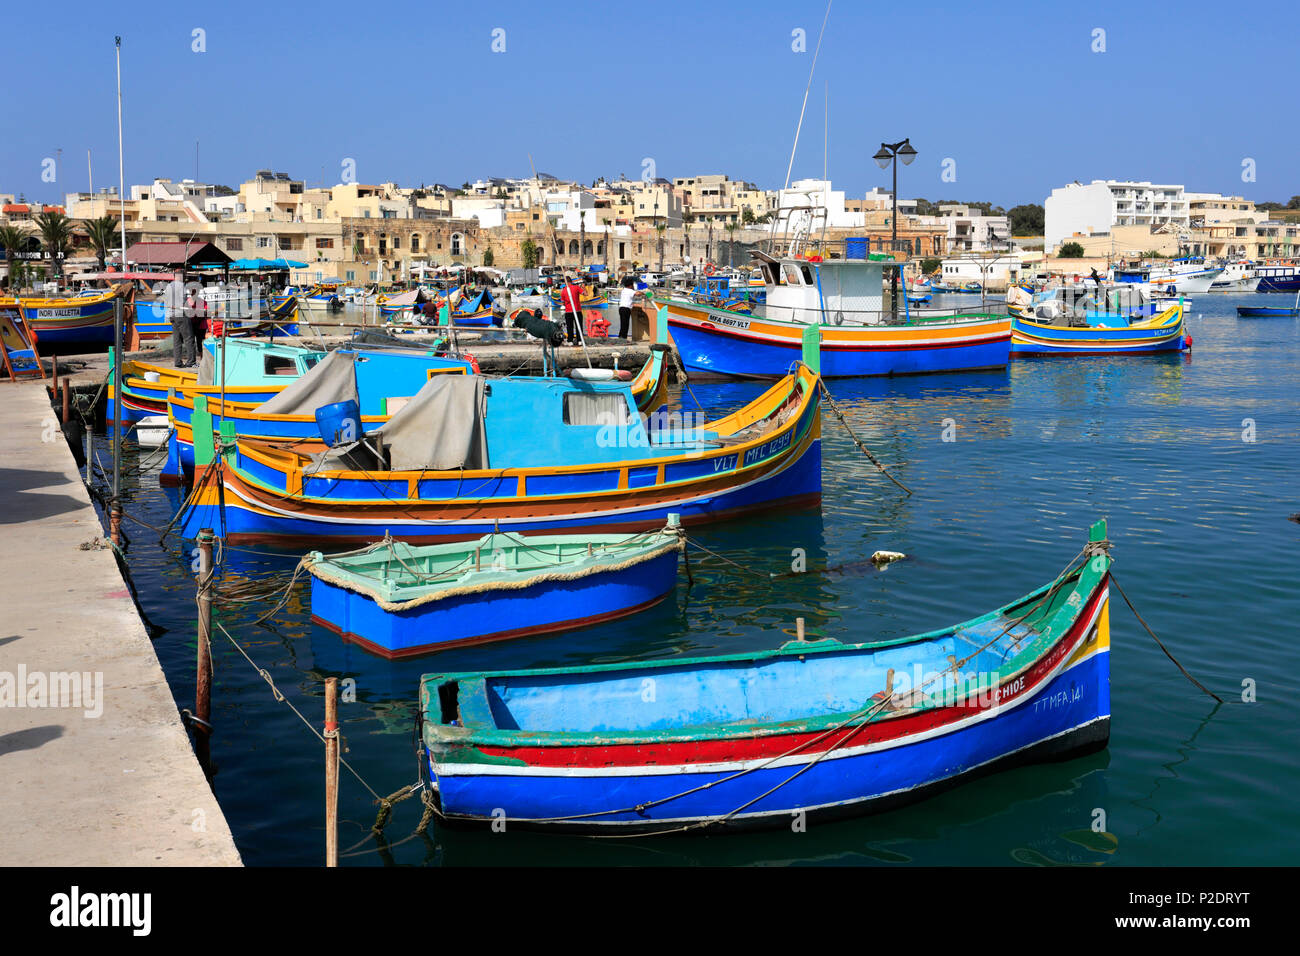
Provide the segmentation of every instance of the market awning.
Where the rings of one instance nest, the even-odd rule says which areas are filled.
[[[290,269],[299,269],[308,267],[306,263],[280,258],[273,259],[253,258],[236,259],[229,267],[234,270],[249,271],[286,271]]]

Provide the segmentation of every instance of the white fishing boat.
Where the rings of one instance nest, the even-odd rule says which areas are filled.
[[[1244,293],[1255,292],[1261,278],[1256,276],[1250,262],[1246,260],[1239,260],[1226,264],[1222,273],[1212,284],[1208,291],[1228,293]]]

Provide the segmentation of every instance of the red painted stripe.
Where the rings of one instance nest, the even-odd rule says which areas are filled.
[[[722,738],[673,742],[641,742],[614,745],[506,746],[475,745],[475,749],[489,758],[505,758],[538,767],[630,767],[667,764],[720,763],[771,758],[805,745],[801,753],[810,756],[851,743],[854,747],[889,741],[900,741],[909,736],[955,723],[991,707],[978,700],[850,727],[821,737],[825,730],[735,738]],[[999,696],[999,705],[1036,693],[1040,683],[1068,655],[1083,636],[1084,623],[1090,619],[1106,588],[1104,578],[1069,630],[1026,673],[1020,691]],[[1015,683],[1009,679],[1000,685],[1003,689]]]

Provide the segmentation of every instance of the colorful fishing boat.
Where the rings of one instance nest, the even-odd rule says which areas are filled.
[[[1031,313],[1012,311],[1011,326],[1012,333],[1011,354],[1018,357],[1039,355],[1082,354],[1139,354],[1185,350],[1191,347],[1191,337],[1185,331],[1182,305],[1176,305],[1153,317],[1130,320],[1127,316],[1104,313],[1090,313],[1087,320],[1064,316],[1054,319],[1034,318]]]
[[[816,505],[821,495],[820,408],[815,339],[810,339],[806,361],[736,413],[694,428],[639,414],[629,383],[551,378],[436,376],[414,399],[362,443],[315,457],[292,449],[234,437],[231,423],[222,424],[221,456],[213,454],[210,428],[193,419],[197,466],[191,503],[181,519],[187,537],[212,527],[233,541],[375,540],[388,536],[418,542],[466,540],[499,529],[518,533],[629,532],[659,527],[675,512],[687,523],[715,521],[770,508]]]
[[[606,833],[664,833],[703,827],[788,827],[793,819],[842,817],[910,803],[974,777],[1024,763],[1062,759],[1102,748],[1109,742],[1109,560],[1105,521],[1098,521],[1080,555],[1056,579],[1014,602],[953,627],[914,636],[848,644],[832,639],[792,641],[767,652],[538,670],[428,674],[421,678],[419,735],[436,811],[447,823]]]
[[[144,417],[167,414],[169,396],[184,396],[191,399],[197,395],[220,396],[223,392],[228,400],[255,403],[263,403],[316,365],[326,353],[283,344],[236,338],[206,340],[203,345],[199,369],[192,371],[138,361],[126,361],[123,365],[120,417],[123,428]],[[114,421],[118,419],[118,391],[110,375],[108,387],[107,423],[111,433]],[[224,368],[225,388],[220,384]]]
[[[883,271],[898,265],[886,259],[811,261],[795,256],[778,259],[757,253],[769,284],[762,316],[741,315],[677,297],[653,295],[688,373],[698,378],[780,377],[800,354],[804,330],[817,329],[821,339],[822,373],[827,378],[899,375],[1006,367],[1010,343],[1010,322],[1007,316],[984,313],[912,312],[904,306],[896,317],[883,309]]]
[[[387,539],[358,552],[331,557],[313,551],[303,560],[311,577],[311,619],[381,657],[400,658],[458,647],[577,628],[627,616],[660,603],[676,584],[678,556],[685,546],[681,530],[672,517],[662,530],[630,535],[578,534],[523,536],[494,532],[472,542],[418,546]]]
[[[43,297],[18,297],[0,298],[0,308],[15,307],[20,309],[27,328],[41,348],[48,352],[51,348],[71,343],[82,344],[112,343],[114,339],[115,290],[87,295],[49,298]]]
[[[378,428],[434,376],[444,374],[472,375],[476,370],[471,361],[436,355],[435,350],[367,350],[339,349],[325,354],[311,369],[263,402],[223,398],[218,394],[206,393],[206,406],[215,432],[228,421],[236,436],[276,442],[293,442],[299,448],[320,452],[323,448],[315,415],[317,408],[342,402],[356,402],[362,429]],[[166,411],[174,431],[166,474],[176,474],[176,465],[188,472],[195,466],[192,424],[197,394],[179,394],[168,398]]]

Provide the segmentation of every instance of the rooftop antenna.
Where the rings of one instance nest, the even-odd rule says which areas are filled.
[[[810,75],[806,86],[795,136],[784,188],[788,188],[802,123],[806,109],[807,101],[824,32],[833,0],[829,0],[810,69]]]

